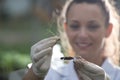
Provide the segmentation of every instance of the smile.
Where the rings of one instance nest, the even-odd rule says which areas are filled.
[[[81,42],[83,43],[79,42],[81,43],[76,43],[76,45],[80,48],[87,48],[91,46],[92,44],[91,43]]]

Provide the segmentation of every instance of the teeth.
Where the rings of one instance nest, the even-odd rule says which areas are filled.
[[[88,44],[77,44],[81,47],[85,47],[89,45]]]

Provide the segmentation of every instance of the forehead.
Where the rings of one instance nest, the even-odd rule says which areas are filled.
[[[92,19],[100,19],[100,20],[104,19],[104,15],[103,15],[100,7],[96,4],[83,3],[77,4],[79,3],[76,3],[72,4],[72,5],[69,10],[68,13],[67,18],[68,16],[68,20],[69,18],[72,19],[70,18],[75,19],[83,19],[81,20],[85,19],[89,19],[87,20]]]

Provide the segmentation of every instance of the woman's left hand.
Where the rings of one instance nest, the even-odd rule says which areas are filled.
[[[80,57],[76,57],[73,62],[74,62],[74,64],[75,70],[77,74],[79,79],[82,80],[110,80],[109,77],[108,77],[103,69],[95,64],[92,63],[87,61]]]

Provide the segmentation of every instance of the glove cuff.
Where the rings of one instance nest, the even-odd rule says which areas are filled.
[[[32,65],[32,69],[34,74],[39,77],[41,78],[45,77],[46,73],[45,71],[37,69],[34,65]]]

